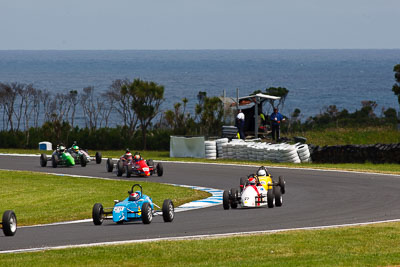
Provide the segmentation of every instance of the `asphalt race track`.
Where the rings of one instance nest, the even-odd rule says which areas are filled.
[[[117,225],[109,221],[105,221],[102,226],[94,226],[92,222],[36,227],[20,227],[14,237],[5,237],[1,232],[0,237],[0,251],[93,243],[102,242],[146,239],[228,233],[271,230],[368,222],[396,219],[400,219],[400,176],[295,169],[269,168],[270,173],[276,178],[280,175],[284,176],[287,184],[282,207],[270,209],[266,208],[250,209],[223,210],[222,205],[178,213],[172,223],[164,223],[161,216],[155,217],[152,223],[148,225],[140,223],[129,223],[122,225]],[[256,171],[256,167],[236,166],[226,166],[207,164],[164,163],[164,176],[160,178],[156,176],[149,178],[128,178],[134,180],[148,180],[159,182],[210,187],[220,189],[228,189],[232,187],[238,187],[240,177]],[[44,172],[73,174],[111,178],[117,178],[115,173],[105,172],[105,160],[99,165],[90,162],[85,168],[78,166],[69,169],[64,167],[52,168],[50,161],[48,167],[42,168],[39,164],[39,157],[26,157],[0,156],[0,169],[26,170]]]

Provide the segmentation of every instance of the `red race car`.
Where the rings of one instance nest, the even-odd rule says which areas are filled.
[[[116,169],[117,176],[121,176],[126,172],[126,177],[130,177],[133,175],[145,177],[152,176],[155,172],[159,176],[163,176],[163,167],[161,163],[158,163],[155,167],[153,159],[145,160],[141,157],[139,153],[135,153],[134,157],[128,149],[125,154],[121,156],[119,160],[115,163],[111,158],[108,158],[106,162],[106,168],[108,172],[112,172],[115,167]]]

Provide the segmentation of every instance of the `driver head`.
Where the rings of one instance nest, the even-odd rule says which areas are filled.
[[[265,170],[264,169],[260,169],[259,171],[258,169],[257,175],[260,176],[266,176],[267,174]]]
[[[130,193],[129,198],[130,201],[136,201],[140,198],[140,194],[136,192],[132,192],[134,193]]]

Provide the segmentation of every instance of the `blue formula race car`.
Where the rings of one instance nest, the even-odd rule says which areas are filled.
[[[124,200],[120,201],[118,200],[114,200],[114,207],[108,208],[104,208],[101,203],[96,203],[93,207],[92,213],[93,223],[96,225],[101,225],[104,220],[111,219],[117,224],[121,224],[125,222],[141,221],[145,224],[150,224],[153,218],[153,216],[160,213],[160,211],[155,210],[154,207],[161,208],[153,203],[152,199],[148,196],[143,194],[142,186],[138,184],[134,184],[128,194],[130,195]],[[169,198],[163,201],[162,214],[164,222],[172,222],[174,218],[174,207],[173,203]]]

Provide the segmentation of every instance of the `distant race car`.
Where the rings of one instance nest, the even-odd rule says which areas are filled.
[[[76,150],[76,151],[71,148],[67,149],[63,146],[59,146],[54,151],[50,157],[45,154],[40,154],[40,165],[46,168],[48,160],[52,162],[52,167],[55,168],[58,166],[75,166],[75,164],[79,164],[84,168],[92,158],[88,154],[86,150],[80,149]],[[100,152],[96,152],[95,159],[96,157],[96,163],[99,164],[101,163],[102,157]]]
[[[82,149],[77,146],[75,142],[72,147],[68,149],[67,150],[75,160],[75,164],[78,164],[84,167],[88,163],[93,160],[93,156],[92,158],[88,153],[86,149]],[[100,152],[96,152],[94,157],[95,159],[96,164],[100,164],[102,161],[102,155]]]
[[[47,161],[51,161],[52,163],[52,167],[55,168],[60,165],[61,166],[73,166],[75,165],[75,161],[71,154],[68,152],[64,146],[58,146],[56,150],[55,149],[50,157],[49,157],[45,154],[41,154],[40,157],[40,165],[43,167],[47,166]]]
[[[2,227],[3,233],[7,236],[14,236],[17,230],[17,219],[15,214],[14,211],[10,210],[6,210],[3,214],[2,218],[2,222],[0,223]]]
[[[223,208],[227,209],[231,208],[235,209],[239,205],[246,208],[266,206],[272,208],[275,206],[280,207],[283,203],[283,199],[282,195],[285,194],[285,189],[286,183],[281,175],[279,176],[278,181],[273,181],[271,175],[267,171],[265,167],[260,167],[256,174],[251,174],[246,178],[244,177],[240,178],[240,185],[239,189],[233,188],[230,190],[225,190],[223,193]]]
[[[134,184],[128,193],[129,195],[126,199],[121,201],[117,200],[114,200],[114,206],[109,208],[104,208],[102,204],[97,203],[93,206],[92,213],[93,223],[96,225],[101,225],[104,220],[111,219],[117,224],[121,224],[125,222],[141,221],[145,224],[149,224],[152,222],[153,216],[160,213],[160,211],[155,211],[154,206],[160,209],[160,207],[153,203],[152,199],[148,196],[143,194],[142,186],[138,184]],[[172,222],[175,216],[173,203],[169,198],[163,201],[162,212],[161,210],[164,222]],[[141,190],[134,191],[135,188]]]
[[[139,160],[136,160],[132,157],[127,157],[126,158],[124,154],[115,164],[112,159],[108,158],[106,162],[106,170],[111,173],[115,167],[117,176],[122,176],[125,172],[127,177],[131,177],[132,175],[139,176],[147,177],[152,175],[156,173],[159,177],[163,175],[163,166],[160,162],[155,166],[152,159],[144,160],[141,156]]]

